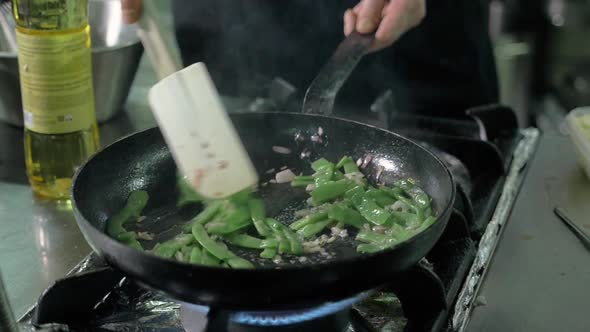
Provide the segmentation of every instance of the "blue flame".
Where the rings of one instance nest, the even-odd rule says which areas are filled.
[[[354,297],[336,302],[328,303],[314,308],[297,311],[261,312],[238,312],[231,315],[231,320],[239,324],[261,326],[277,326],[294,324],[308,321],[333,314],[343,310],[349,307],[367,297],[369,295],[364,293]]]

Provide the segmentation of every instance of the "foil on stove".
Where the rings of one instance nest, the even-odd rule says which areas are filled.
[[[465,283],[459,295],[455,305],[454,312],[451,322],[453,331],[463,331],[468,324],[471,311],[476,304],[476,296],[498,242],[505,224],[509,217],[512,208],[515,202],[525,175],[523,171],[531,158],[537,144],[540,133],[538,129],[533,128],[529,128],[521,131],[523,138],[519,143],[513,154],[513,160],[495,211],[490,222],[487,227],[485,232],[480,241],[474,262],[471,268]]]

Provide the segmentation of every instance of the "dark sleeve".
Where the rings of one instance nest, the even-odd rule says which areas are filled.
[[[444,114],[453,113],[461,114],[466,108],[487,103],[498,102],[498,85],[493,51],[488,32],[488,1],[480,0],[428,0],[427,5],[427,15],[420,26],[410,31],[388,50],[386,56],[392,60],[392,86],[396,100],[400,108],[413,112]]]
[[[244,96],[253,88],[259,87],[256,77],[271,78],[279,76],[294,84],[302,94],[342,39],[342,17],[344,10],[356,4],[357,0],[325,1],[291,0],[251,0],[247,1],[223,0],[174,0],[177,35],[185,62],[205,61],[212,72],[212,76],[222,92]],[[359,105],[358,109],[364,111],[375,98],[388,89],[393,90],[398,107],[401,111],[453,114],[460,114],[468,107],[498,101],[494,59],[487,30],[487,0],[427,0],[427,15],[422,24],[405,35],[390,48],[366,57],[348,80],[338,97],[341,102]]]

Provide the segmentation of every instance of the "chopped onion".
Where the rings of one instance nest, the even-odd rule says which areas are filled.
[[[377,233],[384,234],[387,229],[386,227],[382,226],[374,226],[372,230]]]
[[[138,231],[137,236],[138,239],[150,241],[154,239],[154,235],[153,233],[143,232],[139,232]]]
[[[321,136],[324,134],[324,131],[322,127],[320,127],[322,126],[318,127],[318,135]]]
[[[272,149],[275,152],[281,154],[289,154],[291,153],[291,149],[285,147],[279,146],[273,146]]]
[[[299,257],[299,262],[304,263],[307,261],[307,257]]]
[[[321,251],[319,250],[323,249],[319,246],[310,247],[308,246],[304,246],[304,253],[316,253]]]
[[[305,150],[301,152],[300,156],[300,160],[301,159],[309,158],[311,154],[311,151],[310,151],[306,149]]]
[[[385,169],[383,166],[379,166],[378,170],[377,171],[376,177],[376,181],[380,181],[379,180],[382,174]]]
[[[270,182],[268,183],[272,184],[276,184],[278,182],[274,179],[272,179],[268,181]]]
[[[306,189],[307,192],[310,192],[316,189],[316,188],[315,184],[308,184],[305,189]]]
[[[298,218],[301,218],[306,216],[310,214],[311,214],[311,210],[307,209],[301,209],[303,210],[298,210],[294,212],[294,216]]]
[[[347,179],[351,180],[358,184],[362,184],[362,179],[364,178],[364,174],[360,172],[355,172],[351,173],[344,174],[344,175]]]
[[[287,166],[283,166],[279,169],[282,170],[284,170],[288,168]]]
[[[372,160],[373,156],[371,154],[367,154],[369,155],[366,155],[363,161],[363,162],[360,167],[361,168],[363,169],[367,167]]]
[[[331,229],[331,233],[332,235],[336,235],[340,234],[340,233],[342,229],[338,227],[332,227]]]
[[[281,256],[278,255],[274,257],[273,261],[275,264],[279,264],[283,262],[281,261],[283,261]]]
[[[386,207],[386,209],[392,211],[407,212],[409,211],[409,207],[404,203],[401,201],[396,201],[396,202]]]
[[[140,223],[146,219],[146,216],[141,216],[137,218],[136,222]]]
[[[275,179],[276,183],[283,183],[290,182],[294,179],[295,175],[290,169],[286,169],[282,171],[277,173],[276,174]]]
[[[363,164],[363,160],[362,158],[358,158],[356,162],[357,167],[359,167]]]
[[[275,172],[275,169],[273,168],[269,169],[266,171],[266,174],[270,174]]]
[[[321,137],[319,135],[315,134],[311,136],[311,141],[314,142],[321,142]]]
[[[183,256],[182,252],[179,251],[175,253],[175,256],[174,256],[177,261],[183,261]]]
[[[303,136],[301,132],[298,132],[295,136],[295,141],[300,141],[300,142],[305,140],[305,137]]]

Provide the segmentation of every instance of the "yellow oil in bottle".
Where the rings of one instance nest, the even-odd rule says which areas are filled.
[[[90,28],[88,24],[88,0],[13,0],[13,11],[17,26],[17,38],[22,98],[23,102],[25,157],[28,177],[34,192],[40,196],[56,199],[68,199],[72,176],[76,169],[88,159],[99,148],[99,137],[94,107],[90,42]]]

